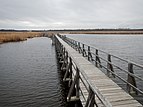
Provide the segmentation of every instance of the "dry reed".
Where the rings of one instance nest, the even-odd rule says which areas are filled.
[[[41,32],[0,32],[0,43],[13,42],[15,42],[27,40],[27,38],[40,37],[43,35]]]

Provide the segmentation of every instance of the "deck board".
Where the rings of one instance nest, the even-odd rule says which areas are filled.
[[[96,97],[95,97],[97,105],[102,107],[107,106],[122,107],[135,107],[139,106],[139,107],[143,106],[130,95],[127,93],[113,81],[108,77],[100,70],[92,64],[85,58],[75,50],[66,43],[61,39],[58,37],[57,37],[60,42],[65,48],[65,49],[68,53],[68,54],[72,59],[75,64],[78,68],[81,73],[81,74],[85,75],[86,79],[87,79],[88,83],[86,83],[86,86],[89,82],[90,84],[90,85],[94,90],[99,97],[99,98],[103,98],[101,100],[106,103],[106,101],[108,105],[105,104],[103,105],[100,100]],[[88,93],[83,83],[80,80],[80,87],[85,98],[86,100],[88,97]],[[86,102],[80,92],[80,99],[83,105],[84,107],[86,103]]]

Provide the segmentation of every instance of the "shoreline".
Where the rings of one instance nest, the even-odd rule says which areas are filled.
[[[41,32],[0,32],[0,44],[8,43],[11,42],[15,42],[26,41],[28,38],[41,37],[43,36],[43,33]]]
[[[66,32],[66,31],[62,33],[76,34],[127,34],[132,35],[139,34],[143,34],[143,31],[72,31]]]
[[[114,31],[112,30],[101,30],[103,31],[99,30],[98,31],[92,30],[93,31],[89,30],[67,30],[69,31],[65,30],[61,30],[57,31],[55,29],[55,31],[39,32],[5,32],[1,31],[0,34],[0,44],[2,44],[10,42],[16,42],[25,41],[29,38],[40,37],[47,37],[51,38],[53,35],[58,34],[97,34],[101,35],[104,34],[109,35],[107,34],[111,35],[109,34],[113,35],[112,34],[116,35],[120,34],[121,35],[141,35],[141,36],[143,35],[143,31],[141,30],[135,31],[131,30],[133,31],[123,30]]]

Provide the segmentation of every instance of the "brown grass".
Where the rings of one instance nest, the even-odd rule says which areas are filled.
[[[0,43],[13,42],[15,42],[27,40],[27,38],[39,37],[43,36],[43,33],[39,32],[0,32]]]

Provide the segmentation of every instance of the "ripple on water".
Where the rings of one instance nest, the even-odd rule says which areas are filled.
[[[64,102],[63,99],[64,99],[61,92],[62,89],[59,78],[57,68],[55,56],[55,51],[53,47],[52,47],[49,39],[47,38],[33,38],[35,39],[30,39],[27,41],[20,43],[13,43],[3,44],[0,49],[0,107],[60,107],[64,106]]]

